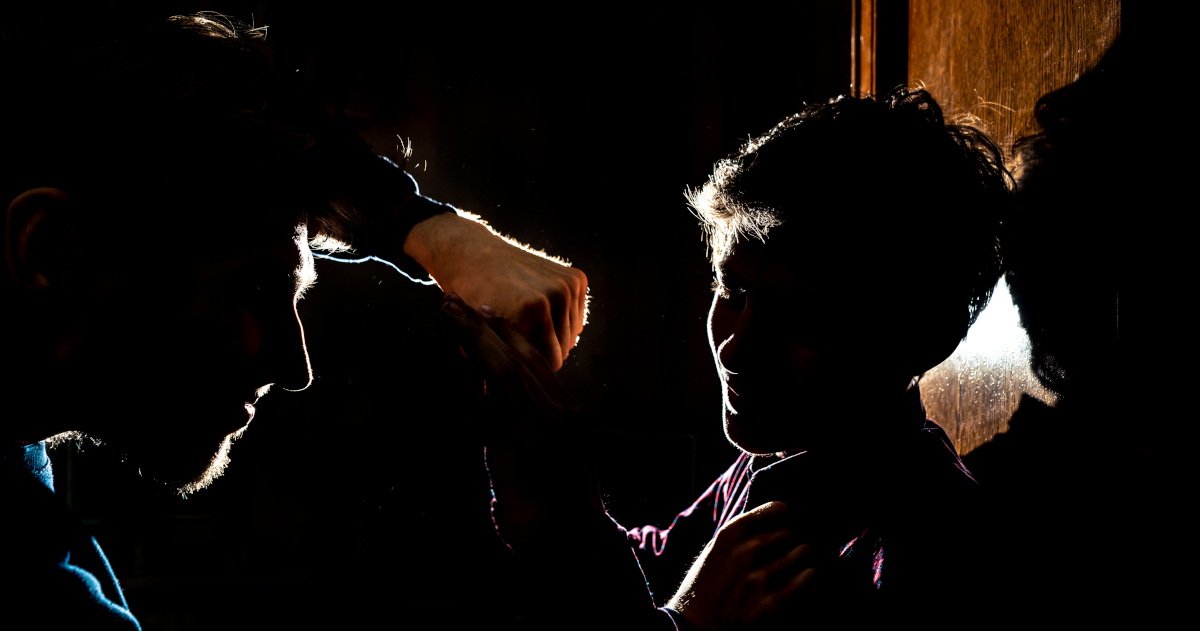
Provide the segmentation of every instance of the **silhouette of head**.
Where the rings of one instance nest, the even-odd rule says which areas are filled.
[[[221,471],[230,442],[250,421],[253,403],[271,383],[290,390],[307,387],[311,375],[295,303],[313,278],[310,240],[343,241],[358,217],[340,194],[354,170],[339,164],[340,140],[326,133],[330,123],[306,108],[276,76],[259,45],[257,33],[214,15],[175,18],[123,30],[98,29],[93,39],[6,51],[5,85],[19,86],[21,98],[4,99],[3,189],[7,203],[6,248],[9,273],[3,286],[4,330],[12,379],[3,393],[14,411],[7,438],[30,441],[73,430],[121,445],[144,471],[185,492],[200,488]]]
[[[1016,206],[1005,224],[1006,278],[1032,346],[1032,369],[1044,385],[1070,400],[1084,390],[1103,392],[1103,377],[1111,367],[1117,344],[1117,278],[1120,272],[1117,225],[1131,226],[1129,201],[1141,199],[1133,190],[1146,184],[1134,176],[1134,162],[1147,159],[1132,149],[1133,137],[1144,133],[1133,128],[1139,119],[1128,112],[1127,105],[1112,97],[1132,82],[1123,45],[1117,40],[1095,68],[1070,85],[1042,96],[1035,107],[1035,116],[1043,132],[1016,142]]]
[[[791,116],[720,163],[706,185],[690,197],[708,235],[718,282],[709,320],[710,341],[724,390],[724,424],[729,440],[750,453],[767,453],[855,440],[857,430],[877,432],[874,420],[843,417],[870,414],[905,391],[912,379],[950,355],[979,311],[985,306],[1000,273],[999,216],[1009,193],[999,151],[985,135],[970,127],[947,124],[937,103],[926,92],[898,89],[883,97],[858,99],[841,97]]]

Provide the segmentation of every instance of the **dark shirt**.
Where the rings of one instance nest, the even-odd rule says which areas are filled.
[[[0,592],[0,626],[7,629],[62,628],[130,631],[142,629],[130,612],[119,584],[97,542],[54,492],[52,468],[43,442],[27,446],[9,448],[0,459],[0,497],[4,498],[4,531],[8,544],[1,571],[5,586]]]
[[[814,579],[803,615],[817,621],[855,626],[876,621],[933,617],[944,622],[954,618],[950,612],[969,608],[978,563],[972,539],[985,531],[978,486],[941,428],[925,419],[915,387],[912,392],[914,415],[879,448],[850,456],[831,457],[805,452],[776,456],[741,455],[689,508],[678,514],[667,528],[645,526],[628,530],[614,522],[585,524],[567,540],[562,533],[548,533],[526,562],[550,577],[567,571],[567,561],[553,558],[549,550],[571,551],[569,592],[562,595],[575,611],[589,611],[581,625],[588,628],[691,629],[679,614],[661,607],[673,595],[696,556],[721,527],[746,510],[774,500],[787,503],[791,530],[818,550],[821,581]],[[553,587],[547,585],[545,602],[553,597]]]
[[[413,281],[431,283],[421,280],[427,274],[417,262],[403,253],[403,244],[410,230],[424,219],[446,212],[454,212],[454,208],[421,195],[416,179],[386,158],[375,155],[365,141],[350,127],[328,120],[313,123],[319,130],[324,141],[320,151],[315,151],[307,168],[313,171],[312,177],[321,179],[324,196],[336,203],[344,202],[353,208],[360,224],[352,226],[351,238],[356,255],[319,256],[344,262],[361,262],[369,259],[387,263]]]
[[[783,501],[789,506],[788,524],[800,540],[812,542],[826,557],[816,565],[822,574],[821,604],[807,611],[822,618],[844,612],[851,618],[897,615],[906,616],[918,602],[933,598],[955,607],[964,602],[958,582],[972,580],[969,534],[978,518],[978,485],[963,466],[944,431],[930,420],[917,429],[906,432],[885,451],[852,463],[803,452],[781,456],[741,456],[693,504],[664,529],[646,526],[627,531],[658,602],[665,602],[675,592],[692,561],[721,527],[747,510],[771,501]]]
[[[12,447],[0,457],[0,497],[4,500],[3,527],[9,550],[0,568],[4,583],[0,591],[0,628],[141,629],[131,612],[103,551],[84,526],[54,492],[51,465],[43,442],[23,447]],[[346,139],[345,161],[328,176],[344,191],[344,197],[366,218],[366,224],[354,235],[360,252],[388,256],[388,262],[415,281],[425,271],[409,257],[403,256],[401,248],[408,231],[421,220],[454,209],[420,195],[414,179],[388,160],[372,155],[360,138]],[[386,239],[397,243],[381,243]]]

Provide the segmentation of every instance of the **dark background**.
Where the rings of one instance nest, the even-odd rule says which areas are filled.
[[[589,275],[591,320],[559,376],[593,414],[590,429],[609,511],[626,526],[665,525],[736,456],[720,430],[718,385],[704,329],[712,276],[696,219],[687,211],[682,192],[701,185],[714,162],[806,103],[850,90],[850,1],[820,1],[758,11],[726,5],[718,12],[697,6],[683,12],[603,5],[517,10],[413,2],[386,9],[359,2],[261,2],[55,4],[9,13],[5,33],[33,32],[61,20],[125,20],[210,9],[267,27],[277,66],[300,73],[310,93],[336,116],[350,118],[379,154],[399,158],[399,137],[412,142],[409,166],[424,194],[482,215],[499,231],[569,261]],[[215,486],[185,500],[162,493],[122,460],[118,446],[61,447],[53,452],[60,492],[97,535],[124,586],[132,609],[147,630],[308,625],[334,614],[402,627],[449,616],[513,620],[511,560],[491,528],[478,422],[458,396],[454,350],[436,326],[437,288],[416,286],[381,264],[348,265],[319,261],[320,281],[300,306],[317,381],[304,393],[275,392],[263,400],[253,425],[236,446],[229,471]],[[547,474],[578,453],[546,454]],[[652,585],[662,601],[676,586]]]

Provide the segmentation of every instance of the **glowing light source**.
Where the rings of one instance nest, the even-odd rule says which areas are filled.
[[[1028,394],[1051,405],[1057,402],[1057,396],[1043,387],[1033,374],[1030,365],[1030,344],[1005,280],[1001,278],[995,288],[990,302],[952,355],[943,362],[923,375],[919,384],[927,415],[944,429],[961,454],[965,454],[1008,430],[1008,422],[1018,407],[1021,395]]]

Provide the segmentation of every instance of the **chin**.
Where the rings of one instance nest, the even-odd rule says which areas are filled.
[[[724,426],[725,434],[730,443],[745,452],[754,455],[765,455],[802,448],[804,442],[801,438],[780,430],[795,430],[801,421],[794,417],[790,417],[782,413],[755,414],[750,408],[736,413],[726,409],[724,416]]]
[[[725,434],[730,443],[747,453],[755,455],[764,455],[793,450],[809,448],[813,437],[808,435],[812,430],[819,429],[822,421],[828,422],[828,413],[822,409],[823,398],[808,394],[802,384],[793,384],[790,389],[783,384],[773,384],[769,387],[752,391],[749,396],[739,396],[728,391],[723,416]]]
[[[142,474],[162,484],[171,492],[183,496],[194,493],[208,486],[223,474],[230,462],[230,453],[233,442],[242,436],[247,427],[243,427],[217,440],[203,440],[195,438],[171,440],[166,442],[158,441],[153,446],[139,443],[125,446],[129,461],[137,466]]]

